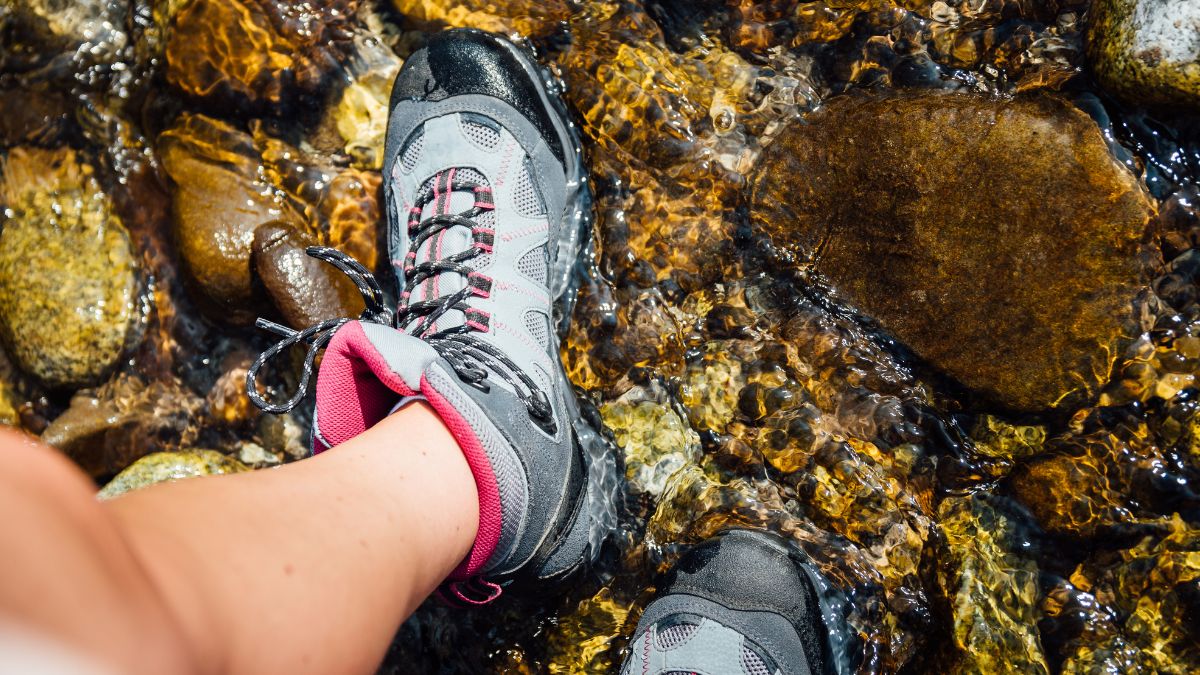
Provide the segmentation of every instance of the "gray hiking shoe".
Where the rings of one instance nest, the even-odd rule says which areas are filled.
[[[670,571],[655,600],[645,610],[634,633],[622,674],[721,673],[731,675],[818,675],[827,672],[828,654],[827,637],[814,577],[788,543],[772,534],[747,530],[732,530],[693,547]]]
[[[409,57],[394,84],[385,153],[384,182],[388,214],[388,250],[398,283],[398,304],[393,315],[370,274],[329,250],[315,251],[357,281],[369,307],[362,317],[283,340],[328,344],[316,384],[313,451],[323,451],[358,435],[406,399],[424,399],[439,413],[457,440],[476,478],[480,508],[480,530],[471,553],[454,574],[448,591],[462,602],[477,603],[494,599],[503,583],[520,579],[543,581],[564,578],[590,563],[616,525],[618,477],[611,449],[583,419],[559,358],[555,314],[569,316],[565,292],[591,213],[579,141],[549,75],[528,54],[504,39],[475,30],[451,30],[432,36],[428,46]]]

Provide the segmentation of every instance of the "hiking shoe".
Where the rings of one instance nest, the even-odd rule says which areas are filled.
[[[825,673],[828,660],[827,638],[813,573],[797,558],[802,555],[784,540],[766,532],[732,529],[689,550],[668,574],[657,595],[644,612],[635,631],[621,674],[713,673],[755,675],[818,675]]]
[[[618,478],[612,449],[582,417],[559,358],[555,311],[565,317],[568,281],[590,220],[590,202],[579,139],[556,92],[559,85],[525,51],[499,37],[473,29],[440,32],[406,61],[393,86],[383,174],[388,216],[388,251],[397,281],[398,305],[390,312],[374,279],[360,265],[324,248],[312,252],[342,269],[361,287],[368,308],[360,320],[318,325],[305,337],[263,322],[295,343],[328,344],[316,382],[313,452],[326,450],[360,434],[406,400],[424,399],[437,411],[458,442],[477,481],[480,510],[479,534],[469,555],[452,576],[451,594],[468,603],[487,602],[499,594],[500,584],[522,578],[544,581],[564,578],[594,560],[604,539],[615,529]]]

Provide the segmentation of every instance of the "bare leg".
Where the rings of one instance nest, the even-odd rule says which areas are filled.
[[[89,481],[53,451],[15,439],[0,439],[0,513],[10,514],[0,532],[0,559],[5,561],[0,580],[0,615],[5,614],[127,672],[229,672],[233,673],[372,672],[400,624],[467,554],[477,533],[478,509],[475,481],[454,439],[431,409],[420,403],[405,408],[351,441],[314,458],[271,470],[158,485],[105,503],[95,502]]]

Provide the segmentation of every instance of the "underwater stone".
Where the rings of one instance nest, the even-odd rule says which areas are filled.
[[[516,34],[529,37],[543,36],[552,32],[571,16],[566,0],[510,0],[503,2],[492,0],[392,0],[392,5],[409,20],[438,24],[448,27],[469,27],[509,35]]]
[[[1197,639],[1197,603],[1200,599],[1200,532],[1177,514],[1170,519],[1164,536],[1148,536],[1131,548],[1098,556],[1095,560],[1082,564],[1071,576],[1072,583],[1109,605],[1108,613],[1118,620],[1120,635],[1095,644],[1084,638],[1062,672],[1101,672],[1100,667],[1118,661],[1132,667],[1125,671],[1180,674],[1200,672],[1200,643]],[[1116,660],[1114,650],[1124,657]]]
[[[997,672],[1049,673],[1037,631],[1039,588],[1037,566],[1033,561],[1014,552],[1019,536],[1016,523],[981,495],[946,498],[939,507],[938,516],[943,537],[938,550],[937,579],[939,588],[951,607],[953,618],[953,648],[951,673]]]
[[[116,473],[149,452],[178,449],[192,443],[198,435],[197,418],[204,408],[204,401],[175,380],[146,382],[135,376],[123,374],[95,390],[82,390],[73,397],[67,410],[57,417],[42,433],[41,440],[67,454],[86,472],[95,478]]]
[[[212,450],[197,449],[180,451],[156,452],[143,457],[117,475],[97,493],[99,499],[110,499],[131,491],[142,489],[154,484],[201,476],[237,473],[249,471],[248,467],[236,459]]]
[[[291,227],[270,223],[256,229],[253,244],[253,262],[255,271],[265,286],[268,294],[288,325],[300,330],[329,319],[358,316],[363,310],[364,303],[353,282],[337,269],[306,254],[304,249],[317,243]]]
[[[190,96],[258,108],[279,106],[290,101],[297,93],[317,91],[327,73],[337,67],[336,55],[341,43],[346,41],[357,4],[356,0],[319,0],[301,3],[280,2],[276,0],[191,0],[175,12],[166,47],[166,81]]]
[[[970,95],[905,92],[885,98],[848,95],[831,99],[825,109],[790,127],[763,156],[752,193],[754,225],[802,261],[821,251],[814,268],[848,300],[909,346],[929,364],[977,392],[985,405],[1036,412],[1089,399],[1107,378],[1142,277],[1137,244],[1155,208],[1136,178],[1112,158],[1096,125],[1083,112],[1050,96],[998,100]]]
[[[185,114],[169,129],[160,135],[158,142],[164,168],[173,181],[172,206],[176,241],[187,279],[201,305],[213,318],[235,324],[250,324],[257,314],[258,297],[251,284],[250,256],[255,229],[268,222],[300,223],[302,218],[260,179],[260,160],[251,136],[221,121],[201,115]]]
[[[627,480],[633,489],[657,497],[661,495],[673,473],[683,467],[697,463],[700,457],[700,441],[698,436],[674,408],[660,385],[647,388],[635,387],[614,401],[604,404],[600,410],[606,426],[615,434],[617,444],[624,453]]]
[[[1090,9],[1089,50],[1097,76],[1105,87],[1133,103],[1175,104],[1196,107],[1200,106],[1200,0],[1097,0]]]
[[[53,389],[66,389],[95,384],[117,365],[137,320],[137,263],[128,234],[93,174],[93,169],[70,149],[46,150],[15,148],[3,159],[0,198],[5,209],[0,237],[0,331],[10,357],[23,370]]]
[[[402,64],[401,60],[388,48],[373,38],[356,40],[356,66],[351,80],[342,91],[331,111],[337,131],[345,143],[344,150],[358,168],[380,170],[383,163],[384,140],[389,112],[390,95],[394,79]]]

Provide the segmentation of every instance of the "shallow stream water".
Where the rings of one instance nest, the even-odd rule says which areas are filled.
[[[465,611],[429,602],[403,627],[380,672],[603,672],[614,670],[657,578],[687,546],[735,524],[768,528],[795,540],[828,582],[840,672],[1197,672],[1200,668],[1200,294],[1200,105],[1155,102],[1153,83],[1100,84],[1089,27],[1098,9],[1084,0],[752,0],[538,1],[6,0],[0,6],[0,338],[0,419],[63,449],[102,485],[150,451],[175,451],[157,477],[265,468],[304,457],[308,416],[261,417],[240,389],[249,361],[272,341],[252,328],[255,315],[295,325],[362,310],[339,279],[297,253],[311,242],[337,246],[378,268],[382,135],[391,76],[432,30],[469,25],[521,37],[560,78],[584,137],[595,196],[594,253],[576,269],[577,301],[560,351],[589,413],[602,419],[625,469],[622,525],[595,570],[566,589]],[[300,356],[268,385],[277,396],[295,389]]]

